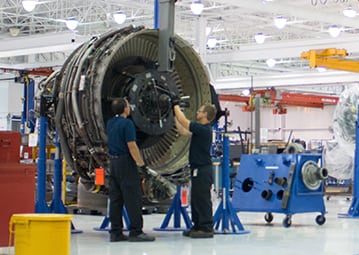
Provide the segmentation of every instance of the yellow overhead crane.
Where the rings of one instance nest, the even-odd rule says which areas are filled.
[[[348,54],[346,50],[342,49],[328,48],[329,49],[311,50],[307,52],[303,52],[300,58],[309,60],[309,64],[311,68],[320,67],[324,67],[330,69],[341,70],[346,71],[359,72],[359,61],[344,59]]]

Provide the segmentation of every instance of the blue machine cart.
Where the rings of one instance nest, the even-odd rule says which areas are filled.
[[[298,213],[317,212],[322,213],[315,218],[317,224],[321,225],[325,223],[325,216],[326,211],[323,198],[323,180],[328,177],[328,172],[325,168],[321,168],[321,155],[307,154],[253,154],[249,155],[242,155],[235,184],[232,202],[235,211],[265,212],[265,219],[269,224],[273,219],[272,213],[282,213],[286,215],[282,223],[285,228],[291,225],[291,218],[293,214]]]

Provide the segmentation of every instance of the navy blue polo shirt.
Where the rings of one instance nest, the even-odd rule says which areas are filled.
[[[120,116],[116,116],[108,120],[106,129],[107,133],[108,146],[109,150],[109,154],[114,156],[123,155],[128,155],[129,151],[127,143],[132,141],[136,141],[136,132],[135,127],[132,120]]]
[[[192,134],[189,153],[189,162],[191,165],[191,167],[197,167],[205,165],[211,165],[212,161],[210,151],[212,143],[212,128],[210,124],[201,124],[197,122],[190,122],[189,130]]]

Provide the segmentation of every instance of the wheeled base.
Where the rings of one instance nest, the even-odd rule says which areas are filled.
[[[292,222],[292,216],[294,215],[289,214],[287,215],[285,215],[285,217],[282,222],[283,227],[285,227],[287,228],[291,226]],[[318,225],[322,225],[326,222],[326,218],[325,218],[324,214],[321,214],[316,216],[315,220]],[[267,223],[271,223],[273,221],[274,217],[272,213],[270,212],[269,212],[264,215],[264,218]]]

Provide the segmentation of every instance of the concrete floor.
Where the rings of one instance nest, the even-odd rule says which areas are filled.
[[[325,202],[327,212],[325,225],[316,225],[315,218],[319,213],[309,213],[295,214],[292,218],[292,225],[288,228],[282,227],[283,214],[274,214],[274,221],[268,225],[264,220],[264,214],[244,212],[238,213],[239,218],[244,228],[250,232],[242,235],[228,234],[216,234],[213,239],[194,239],[183,237],[180,231],[156,231],[152,229],[160,227],[165,215],[161,214],[144,215],[144,231],[156,236],[156,241],[148,243],[134,243],[126,242],[110,243],[108,231],[96,231],[92,229],[101,226],[104,216],[74,215],[73,222],[76,230],[82,230],[83,233],[71,234],[71,255],[186,255],[230,255],[234,254],[267,255],[338,255],[359,255],[359,218],[339,218],[337,213],[346,213],[352,202],[343,196],[334,196]],[[0,254],[14,254],[14,248],[1,247]],[[54,251],[51,255],[60,255]],[[169,227],[174,226],[171,220]]]

